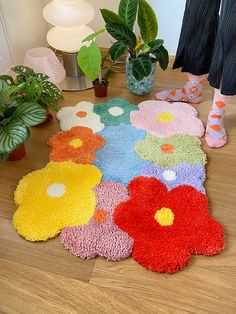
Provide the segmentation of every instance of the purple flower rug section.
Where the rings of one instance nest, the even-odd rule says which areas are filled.
[[[206,179],[205,171],[204,167],[198,164],[194,165],[186,164],[180,164],[175,167],[163,168],[159,167],[152,163],[144,167],[142,171],[142,176],[149,177],[154,177],[158,179],[167,186],[168,190],[170,190],[178,186],[182,185],[186,185],[191,186],[195,188],[205,194],[205,190],[203,184]]]
[[[125,186],[118,183],[108,182],[102,182],[95,188],[95,192],[97,201],[96,210],[93,217],[92,217],[87,225],[76,227],[65,227],[61,233],[61,242],[65,248],[69,250],[73,254],[84,259],[90,259],[99,256],[107,258],[107,260],[118,261],[125,259],[132,254],[133,240],[128,235],[128,234],[119,229],[113,222],[113,214],[117,205],[129,199],[128,192]]]

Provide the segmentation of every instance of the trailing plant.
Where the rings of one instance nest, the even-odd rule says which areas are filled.
[[[105,29],[102,29],[98,31],[87,36],[82,42],[87,43],[85,42],[89,43],[89,44],[82,46],[79,51],[78,54],[77,60],[80,67],[84,73],[89,79],[93,81],[97,79],[99,80],[100,85],[102,85],[104,79],[106,81],[111,73],[112,73],[112,71],[109,67],[108,69],[104,75],[102,75],[102,69],[104,62],[105,58],[102,58],[102,55],[98,45],[95,41],[98,35],[99,35],[105,31]]]
[[[35,102],[25,102],[21,101],[20,103],[16,100],[12,100],[11,96],[17,94],[18,90],[21,90],[23,82],[18,85],[11,85],[8,83],[12,83],[11,79],[4,79],[0,79],[0,160],[7,160],[9,154],[21,144],[25,142],[29,137],[30,133],[29,126],[33,126],[37,125],[41,123],[45,120],[46,116],[46,111],[42,107],[42,106]]]
[[[0,80],[4,81],[14,89],[14,87],[18,87],[16,92],[11,93],[11,100],[16,100],[20,104],[27,102],[37,103],[45,109],[49,107],[58,112],[58,99],[65,100],[61,92],[56,85],[47,80],[50,78],[46,75],[41,73],[36,73],[30,68],[22,65],[18,65],[10,69],[17,74],[15,79],[8,75],[4,75],[0,76]]]
[[[110,58],[114,61],[123,55],[128,51],[130,56],[130,62],[132,62],[133,68],[133,76],[139,81],[145,77],[149,76],[152,70],[152,62],[159,62],[161,68],[165,71],[168,66],[169,60],[168,52],[163,45],[164,41],[161,39],[156,39],[158,32],[158,22],[155,13],[146,0],[121,0],[119,6],[118,14],[107,9],[100,9],[101,13],[106,24],[105,27],[107,31],[117,42],[113,44],[109,51]],[[140,30],[140,35],[136,36],[133,30],[136,19]]]

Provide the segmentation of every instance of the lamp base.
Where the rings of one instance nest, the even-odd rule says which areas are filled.
[[[93,86],[92,82],[83,75],[81,76],[75,77],[70,76],[66,76],[65,80],[60,84],[61,87],[63,91],[80,91],[89,89],[93,88]]]
[[[63,63],[66,71],[67,76],[66,77],[64,81],[60,84],[63,91],[80,91],[92,88],[93,86],[92,81],[91,81],[84,75],[77,62],[77,53],[70,53],[62,52]]]

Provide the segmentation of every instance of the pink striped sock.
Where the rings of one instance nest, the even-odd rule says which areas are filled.
[[[193,75],[190,73],[188,73],[188,80],[182,89],[177,89],[172,91],[168,91],[166,90],[156,94],[154,99],[172,102],[186,102],[194,104],[200,103],[202,100],[202,94],[204,75],[199,76]]]

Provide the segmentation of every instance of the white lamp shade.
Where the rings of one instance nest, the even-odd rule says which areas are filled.
[[[66,28],[54,27],[48,32],[47,36],[47,40],[50,45],[58,50],[64,51],[70,53],[75,53],[79,51],[81,47],[81,46],[86,45],[86,43],[82,43],[82,40],[87,36],[94,32],[91,28],[85,25],[81,26],[82,27],[72,29],[70,28]]]
[[[58,0],[54,0],[47,5],[46,5],[43,11],[43,15],[46,21],[53,25],[61,27],[78,27],[86,24],[92,21],[95,15],[95,11],[91,5],[83,0],[71,1],[72,0],[67,1],[63,0],[59,1]]]

